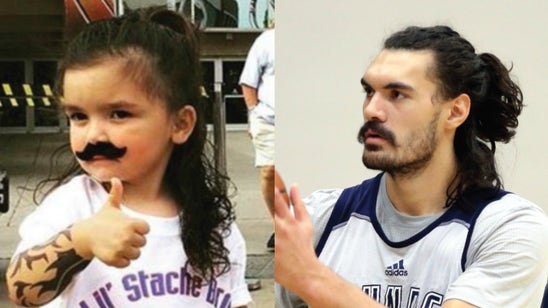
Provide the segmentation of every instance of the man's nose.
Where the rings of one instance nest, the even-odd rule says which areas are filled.
[[[385,103],[382,97],[379,93],[375,93],[364,102],[363,110],[365,121],[375,121],[382,122],[386,121],[386,114],[384,108]]]

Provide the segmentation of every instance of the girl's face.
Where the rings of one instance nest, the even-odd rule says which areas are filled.
[[[125,154],[118,158],[110,159],[98,154],[87,160],[79,160],[81,167],[94,178],[102,182],[108,181],[113,177],[118,177],[125,183],[139,186],[143,184],[155,187],[161,183],[174,143],[181,143],[180,135],[180,126],[174,116],[169,115],[164,100],[147,95],[136,82],[127,76],[122,68],[124,63],[121,59],[107,59],[91,66],[70,69],[65,72],[63,88],[64,92],[63,109],[70,121],[70,140],[71,148],[74,153],[83,151],[86,145],[101,142],[111,143],[118,148],[126,148]],[[193,122],[190,130],[182,142],[184,142],[192,130]]]

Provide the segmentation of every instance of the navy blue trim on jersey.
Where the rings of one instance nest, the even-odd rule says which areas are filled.
[[[547,285],[546,285],[544,294],[543,299],[541,304],[541,308],[548,308],[548,282]]]
[[[368,217],[371,223],[379,237],[389,246],[396,248],[406,247],[415,243],[421,239],[437,227],[443,224],[452,223],[461,223],[470,229],[467,237],[461,262],[463,266],[466,259],[466,255],[475,221],[483,209],[491,202],[499,199],[508,192],[502,191],[487,190],[470,196],[466,199],[469,203],[475,205],[473,211],[463,211],[464,206],[454,205],[437,219],[418,233],[407,239],[399,242],[394,242],[388,239],[381,227],[376,215],[376,206],[379,187],[383,173],[381,173],[373,178],[367,180],[356,186],[344,189],[334,206],[333,210],[326,226],[315,249],[317,256],[319,256],[330,234],[336,226],[340,226],[348,221],[353,214],[358,217]]]
[[[466,202],[469,202],[470,204],[474,204],[474,211],[471,215],[470,220],[470,225],[465,244],[463,251],[461,262],[461,267],[464,272],[465,269],[466,257],[475,225],[477,219],[485,207],[492,202],[500,199],[504,196],[510,192],[502,190],[498,190],[492,189],[491,190],[487,190],[477,193],[469,198]],[[462,212],[462,207],[459,207],[461,210]]]
[[[359,185],[350,188],[344,189],[337,201],[332,211],[331,215],[319,241],[315,249],[317,256],[319,256],[331,232],[335,226],[348,221],[352,213],[357,213],[371,218],[371,211],[374,212],[380,181],[382,174],[382,173],[373,178],[366,180]]]

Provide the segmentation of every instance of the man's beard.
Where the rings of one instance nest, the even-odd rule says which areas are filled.
[[[420,170],[424,168],[431,159],[438,143],[436,126],[438,121],[438,113],[423,131],[416,131],[411,134],[404,143],[397,142],[394,134],[385,128],[378,122],[366,122],[361,128],[358,135],[358,139],[360,143],[364,144],[364,149],[362,161],[365,166],[370,169],[381,170],[393,175],[411,176]],[[367,130],[371,130],[385,139],[396,151],[398,148],[402,150],[398,156],[383,152],[383,146],[374,144],[365,144],[364,135]]]

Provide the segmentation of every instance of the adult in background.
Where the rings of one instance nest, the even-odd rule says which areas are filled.
[[[263,197],[272,218],[274,217],[274,186],[275,154],[274,150],[275,138],[275,48],[274,50],[275,33],[275,29],[268,29],[263,32],[254,42],[248,54],[240,79],[240,83],[246,105],[248,109],[248,114],[249,130],[255,150],[255,166],[260,168],[260,184]],[[274,249],[274,235],[273,233],[267,243],[267,247],[270,251]]]

